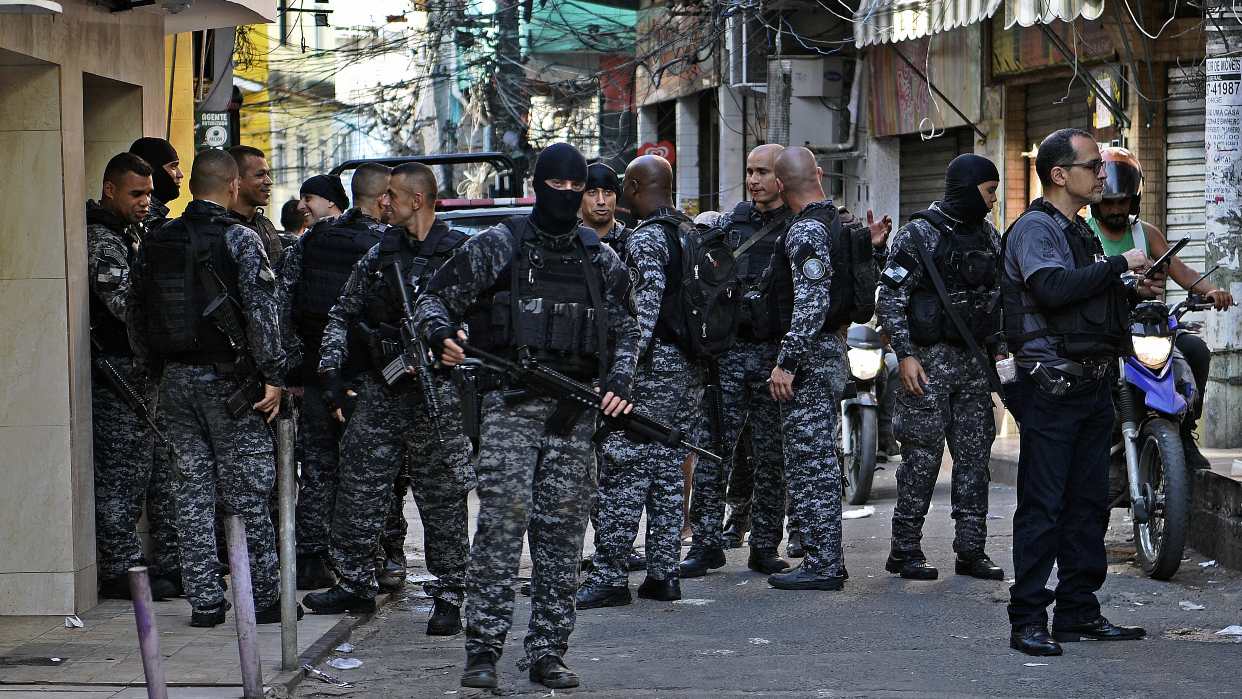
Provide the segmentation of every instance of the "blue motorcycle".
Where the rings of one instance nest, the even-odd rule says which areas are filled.
[[[1112,447],[1111,507],[1130,507],[1138,562],[1146,575],[1159,580],[1170,580],[1177,571],[1183,555],[1191,505],[1191,476],[1185,462],[1178,424],[1198,398],[1188,367],[1173,348],[1178,333],[1197,331],[1197,325],[1179,322],[1185,313],[1211,308],[1211,303],[1193,295],[1170,310],[1164,302],[1148,301],[1138,304],[1132,312],[1130,328],[1134,355],[1122,358],[1114,396],[1118,420]]]

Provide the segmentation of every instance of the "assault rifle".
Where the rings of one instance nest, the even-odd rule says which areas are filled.
[[[707,459],[721,463],[723,457],[686,440],[681,430],[664,424],[637,410],[614,417],[604,414],[600,405],[601,397],[594,388],[541,365],[533,358],[526,356],[515,362],[477,348],[467,343],[462,345],[465,352],[480,360],[482,365],[507,376],[517,384],[532,392],[558,400],[574,403],[583,410],[590,409],[599,412],[602,417],[602,424],[593,436],[593,441],[600,443],[614,431],[621,431],[631,440],[643,442],[654,441],[669,447],[686,449]]]
[[[241,378],[242,386],[226,399],[226,408],[234,419],[239,419],[254,409],[254,405],[264,399],[264,384],[246,346],[246,337],[232,299],[221,289],[219,295],[209,303],[203,313],[203,317],[211,322],[226,338],[235,356],[234,373]]]
[[[431,373],[431,356],[430,351],[417,332],[414,320],[414,313],[399,261],[394,261],[392,267],[404,314],[400,324],[401,353],[381,370],[386,382],[390,386],[407,373],[413,373],[418,381],[428,414],[431,419],[437,442],[443,443],[443,435],[441,429],[441,412],[434,379]]]
[[[718,361],[714,359],[708,363],[708,381],[704,393],[704,406],[708,422],[712,446],[719,454],[724,455],[730,450],[725,442],[724,425],[725,420],[723,394]]]
[[[158,427],[144,399],[125,377],[103,354],[102,345],[92,331],[90,338],[93,350],[92,363],[96,372],[150,429],[158,441],[172,454],[174,461],[180,461],[173,443]]]

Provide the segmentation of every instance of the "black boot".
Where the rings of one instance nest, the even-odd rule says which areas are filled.
[[[1056,641],[1062,643],[1084,641],[1125,641],[1142,639],[1146,634],[1145,628],[1137,627],[1124,627],[1114,625],[1101,615],[1092,621],[1074,625],[1061,626],[1054,623],[1053,630],[1053,636]]]
[[[632,604],[632,597],[628,585],[612,586],[594,586],[584,585],[576,592],[576,609],[588,609],[623,606]]]
[[[336,579],[328,565],[323,553],[310,553],[297,556],[296,565],[296,585],[299,590],[311,590],[329,588],[336,584]]]
[[[775,548],[763,548],[759,549],[752,547],[747,562],[748,568],[754,571],[768,575],[782,572],[790,568],[789,563],[779,557]]]
[[[428,621],[426,632],[428,636],[451,636],[460,632],[462,627],[459,607],[442,599],[435,599],[432,613]]]
[[[955,564],[955,572],[959,575],[965,575],[986,580],[1004,580],[1004,570],[993,562],[983,551],[969,553],[958,553]]]
[[[257,609],[255,612],[256,624],[273,624],[282,622],[281,600],[278,599],[267,607],[263,609]],[[295,604],[296,619],[299,621],[303,619],[305,611],[300,604]]]
[[[726,559],[722,549],[718,547],[709,547],[697,545],[693,545],[689,551],[685,559],[679,563],[679,577],[686,578],[702,577],[711,569],[717,569],[723,567],[726,563]]]
[[[407,572],[404,561],[391,558],[386,558],[382,563],[382,568],[377,564],[377,580],[380,590],[387,593],[394,593],[402,588],[407,578]]]
[[[680,600],[682,596],[678,577],[674,574],[665,579],[661,580],[648,576],[638,588],[638,596],[641,598],[667,602]]]
[[[376,608],[375,599],[354,594],[337,585],[329,589],[321,592],[310,593],[304,596],[302,603],[315,614],[337,614],[347,612],[356,614],[373,613]]]
[[[806,590],[837,591],[842,590],[847,576],[834,576],[805,570],[802,565],[788,572],[775,574],[768,577],[768,582],[773,588],[787,590]]]
[[[736,516],[731,516],[727,522],[722,534],[723,544],[724,548],[732,549],[741,547],[750,528],[750,521],[749,517]]]
[[[223,600],[215,607],[199,610],[192,610],[190,626],[201,628],[210,628],[224,623],[227,611],[231,608],[231,604],[227,600]]]
[[[1201,453],[1194,437],[1193,432],[1189,434],[1183,434],[1181,440],[1183,448],[1185,462],[1187,467],[1193,470],[1209,470],[1211,467],[1209,460]]]
[[[1011,629],[1010,647],[1029,655],[1041,657],[1062,655],[1062,648],[1049,634],[1047,628],[1042,624],[1028,624]]]
[[[802,542],[802,536],[799,530],[790,530],[788,536],[786,547],[786,555],[791,558],[802,558],[806,555]]]
[[[99,597],[107,599],[113,599],[130,600],[132,597],[127,577],[120,577],[101,580],[99,584]],[[161,600],[164,598],[155,596],[155,588],[153,583],[152,588],[152,595],[154,600]]]
[[[488,652],[473,654],[468,654],[466,666],[461,678],[461,687],[491,689],[498,687],[498,678],[496,669],[497,655]]]
[[[551,689],[564,689],[578,687],[580,683],[579,677],[566,666],[561,658],[555,655],[550,654],[544,656],[531,665],[529,672],[529,680],[540,684]]]
[[[151,586],[153,599],[158,600],[180,597],[184,597],[184,590],[180,571],[174,571],[170,573],[157,576],[151,579]]]
[[[938,570],[926,562],[926,558],[921,550],[907,551],[890,550],[890,555],[886,561],[885,568],[889,573],[899,574],[901,578],[916,580],[934,580],[938,578]]]

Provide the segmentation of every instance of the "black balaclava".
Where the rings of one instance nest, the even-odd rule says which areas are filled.
[[[585,157],[572,145],[565,143],[555,143],[542,150],[537,157],[533,173],[533,185],[535,192],[535,204],[530,218],[542,237],[550,238],[550,242],[559,246],[567,245],[575,232],[579,219],[579,209],[583,195],[582,191],[554,189],[546,184],[547,179],[561,179],[582,182],[587,181],[587,166]]]
[[[978,187],[981,183],[999,180],[999,174],[995,165],[989,159],[973,154],[964,154],[955,158],[947,167],[945,195],[940,204],[945,213],[964,222],[974,224],[981,223],[989,213],[989,209],[983,199]]]
[[[621,192],[620,181],[616,172],[609,166],[603,163],[595,163],[589,166],[587,173],[586,185],[585,190],[598,189],[609,190],[620,196]]]
[[[135,141],[130,147],[129,152],[143,158],[153,168],[153,192],[156,198],[166,204],[175,200],[180,196],[180,186],[172,179],[164,169],[164,165],[179,160],[178,152],[167,140],[154,137],[144,137]]]

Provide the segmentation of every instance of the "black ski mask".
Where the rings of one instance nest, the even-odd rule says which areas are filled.
[[[989,159],[973,154],[964,154],[955,158],[949,165],[946,172],[946,184],[945,195],[940,204],[945,213],[966,223],[975,224],[981,223],[990,211],[977,186],[986,182],[999,180],[999,174],[995,165]]]
[[[535,192],[535,204],[530,218],[542,236],[551,238],[552,243],[560,246],[567,245],[576,231],[583,191],[553,189],[545,181],[551,179],[560,179],[585,183],[587,176],[587,165],[585,157],[572,145],[565,143],[555,143],[542,150],[537,157],[533,173],[533,185]]]
[[[130,152],[144,159],[153,168],[153,193],[156,198],[166,204],[177,199],[180,194],[180,187],[165,170],[163,165],[180,160],[176,150],[167,140],[153,137],[145,137],[137,140],[131,145]]]

